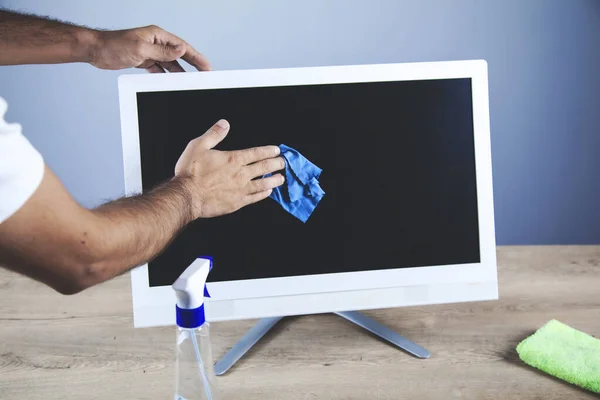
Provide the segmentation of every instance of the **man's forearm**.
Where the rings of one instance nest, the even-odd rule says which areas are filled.
[[[134,267],[145,263],[157,256],[175,237],[183,227],[192,221],[193,217],[190,197],[186,187],[185,179],[176,178],[143,195],[128,197],[108,203],[92,211],[97,218],[100,236],[95,245],[96,252],[93,269],[95,268],[99,279],[103,281],[125,272]]]
[[[94,210],[89,210],[82,207],[72,198],[52,171],[48,167],[40,186],[23,207],[0,225],[0,265],[42,282],[65,294],[75,293],[119,275],[156,257],[193,217],[190,196],[185,178],[175,178],[147,193],[110,202]]]
[[[75,25],[37,16],[16,13],[6,10],[0,10],[0,65],[41,64],[52,64],[74,62],[89,62],[92,58],[98,35],[98,31]]]

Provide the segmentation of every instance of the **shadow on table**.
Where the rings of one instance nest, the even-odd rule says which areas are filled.
[[[276,337],[283,332],[290,329],[289,328],[290,323],[300,318],[299,316],[290,316],[284,318],[280,321],[272,328],[256,343],[252,346],[250,350],[231,367],[232,368],[223,375],[227,375],[233,372],[239,367],[243,367],[245,363],[253,358],[255,354],[263,351],[270,343],[274,337]],[[225,355],[232,347],[228,347],[223,353],[219,355],[219,358],[215,358],[215,363],[221,357]]]

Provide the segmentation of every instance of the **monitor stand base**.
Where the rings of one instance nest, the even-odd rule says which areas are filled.
[[[429,358],[430,354],[427,350],[412,342],[386,327],[358,312],[354,311],[348,311],[346,312],[336,312],[335,314],[361,327],[374,334],[380,338],[409,353],[418,358]],[[270,330],[284,317],[263,318],[241,338],[214,366],[215,374],[219,376],[226,372],[242,357]]]

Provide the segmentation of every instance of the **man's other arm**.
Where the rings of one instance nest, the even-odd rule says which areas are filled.
[[[114,31],[93,29],[66,22],[59,21],[51,18],[13,12],[5,9],[0,9],[0,65],[44,64],[75,63],[79,62],[88,63],[102,69],[115,70],[132,67],[143,68],[150,72],[183,72],[184,70],[177,60],[180,58],[201,71],[210,70],[210,65],[207,59],[181,38],[156,26],[150,26]]]

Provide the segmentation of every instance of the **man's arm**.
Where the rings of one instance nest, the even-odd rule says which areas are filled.
[[[38,280],[65,294],[71,294],[112,278],[134,267],[145,263],[157,256],[187,223],[197,218],[206,218],[227,214],[268,197],[272,189],[284,183],[280,173],[267,178],[253,179],[282,169],[285,165],[276,146],[267,146],[244,150],[225,152],[212,149],[228,134],[228,123],[223,122],[189,144],[177,164],[174,178],[148,193],[111,202],[93,210],[84,209],[71,197],[56,176],[47,167],[42,183],[23,207],[0,225],[0,265]]]
[[[39,64],[51,64],[77,62],[89,63],[99,68],[112,70],[133,67],[143,68],[151,72],[180,72],[184,71],[177,59],[181,58],[199,70],[210,70],[210,65],[207,59],[179,37],[154,26],[115,31],[105,31],[89,28],[44,17],[22,14],[0,9],[0,65]]]
[[[45,18],[21,14],[3,10],[0,14],[0,65],[37,64],[47,64],[77,62],[90,62],[97,37],[94,30]]]
[[[95,210],[85,209],[75,202],[52,171],[46,168],[44,177],[40,186],[29,201],[10,218],[0,225],[0,264],[44,283],[64,294],[72,294],[109,279],[137,265],[143,264],[161,251],[183,226],[192,220],[192,216],[183,180],[175,179],[147,194],[110,203]]]

